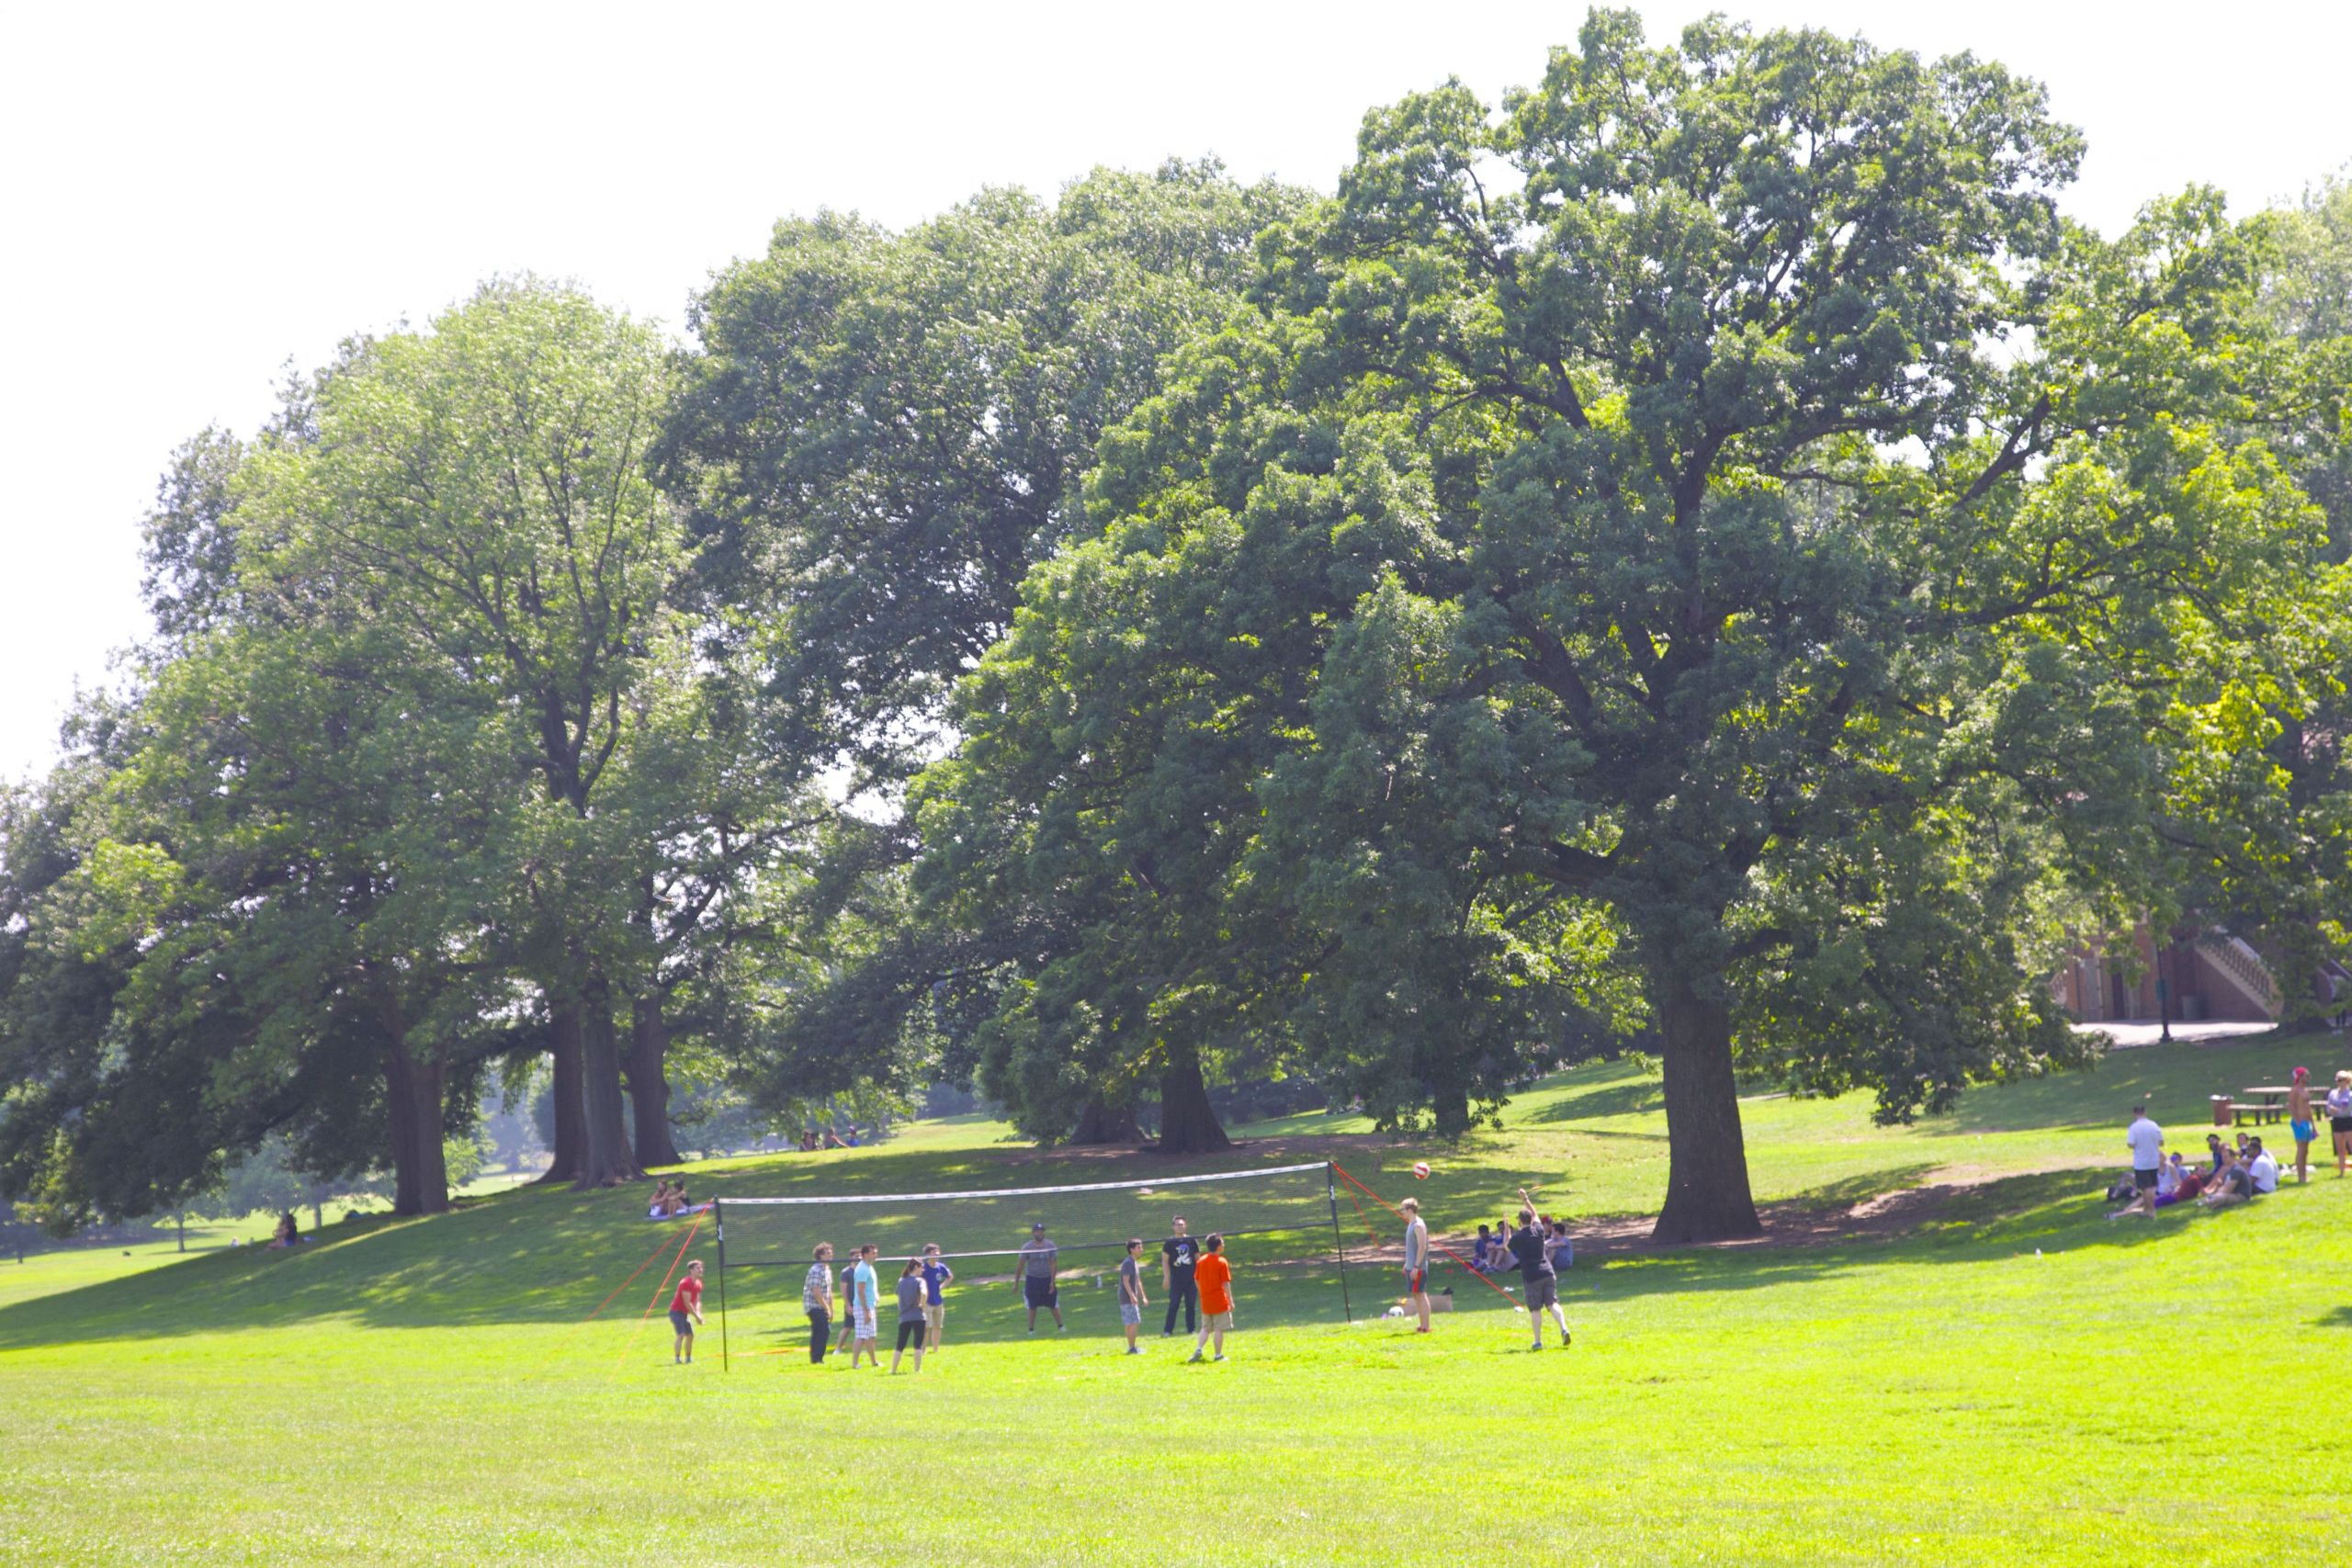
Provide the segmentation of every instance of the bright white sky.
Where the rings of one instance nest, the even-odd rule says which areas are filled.
[[[1540,74],[1547,45],[1573,40],[1581,6],[1191,1],[1179,5],[485,5],[106,7],[26,4],[0,10],[0,262],[7,346],[1,382],[0,778],[45,766],[73,688],[107,681],[110,652],[146,634],[138,592],[138,525],[169,449],[209,422],[248,430],[266,413],[281,366],[319,364],[342,334],[428,317],[488,274],[526,269],[582,280],[606,300],[676,325],[689,294],[729,259],[759,251],[777,216],[831,206],[903,224],[996,183],[1048,192],[1098,163],[1134,167],[1214,152],[1236,172],[1331,187],[1364,109],[1455,73],[1488,96]],[[2343,72],[2352,54],[2352,9],[2335,0],[2238,0],[2223,7],[2017,0],[1926,5],[1893,0],[1722,0],[1756,25],[1814,24],[1934,54],[1966,49],[2044,80],[2059,114],[2087,130],[2091,151],[2071,209],[2111,232],[2143,198],[2195,180],[2222,185],[2241,211],[2290,197],[2352,156]],[[1646,4],[1653,38],[1711,6]]]

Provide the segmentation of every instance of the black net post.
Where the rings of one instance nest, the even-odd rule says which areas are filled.
[[[1344,1261],[1344,1243],[1336,1207],[1336,1179],[1331,1165],[1327,1161],[1326,1171],[1327,1190],[1331,1226],[1334,1238],[1335,1253],[1347,1323],[1352,1325],[1352,1315]]]
[[[717,1241],[718,1303],[721,1314],[722,1337],[722,1372],[730,1370],[728,1348],[728,1322],[726,1298],[726,1276],[727,1272],[725,1224],[721,1201],[714,1197],[712,1208]]]

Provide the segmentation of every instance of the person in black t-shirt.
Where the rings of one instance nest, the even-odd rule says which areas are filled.
[[[1162,1276],[1167,1303],[1162,1337],[1173,1336],[1181,1303],[1186,1334],[1196,1332],[1198,1295],[1194,1271],[1200,1254],[1198,1243],[1188,1235],[1186,1222],[1181,1215],[1172,1219],[1173,1235],[1162,1244]]]
[[[1534,1350],[1542,1349],[1541,1329],[1544,1311],[1548,1308],[1557,1325],[1563,1348],[1570,1343],[1569,1329],[1556,1293],[1556,1269],[1552,1260],[1548,1228],[1538,1224],[1532,1196],[1522,1188],[1520,1194],[1527,1206],[1519,1213],[1519,1228],[1510,1234],[1506,1244],[1510,1256],[1515,1258],[1521,1277],[1524,1303],[1531,1316]]]

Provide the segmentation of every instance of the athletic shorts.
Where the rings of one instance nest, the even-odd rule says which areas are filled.
[[[2338,1116],[2331,1118],[2331,1132],[2337,1134],[2352,1133],[2352,1116]]]
[[[2301,1143],[2309,1143],[2315,1139],[2315,1128],[2313,1122],[2303,1121],[2290,1122],[2290,1133],[2293,1139]]]
[[[924,1343],[927,1325],[922,1320],[903,1320],[899,1323],[896,1348],[898,1351],[905,1351],[910,1345],[919,1346]]]
[[[1030,1276],[1024,1277],[1023,1287],[1026,1303],[1030,1308],[1053,1307],[1057,1303],[1057,1286],[1053,1279]]]
[[[1425,1292],[1427,1271],[1425,1268],[1406,1270],[1407,1294],[1419,1294]]]
[[[2135,1186],[2142,1190],[2153,1190],[2158,1185],[2159,1172],[2155,1168],[2144,1170],[2135,1169],[2133,1174]]]
[[[928,1328],[935,1330],[944,1329],[944,1303],[931,1303],[924,1306],[924,1320]]]
[[[1121,1303],[1119,1309],[1122,1325],[1139,1325],[1142,1318],[1141,1308],[1136,1304],[1130,1303]]]
[[[1203,1330],[1210,1332],[1231,1331],[1233,1314],[1229,1311],[1205,1314],[1202,1321]]]
[[[689,1314],[683,1310],[672,1309],[669,1314],[674,1331],[677,1335],[691,1337],[694,1333],[693,1322]]]
[[[1555,1275],[1544,1275],[1524,1283],[1524,1301],[1526,1308],[1532,1312],[1557,1305],[1557,1282]]]

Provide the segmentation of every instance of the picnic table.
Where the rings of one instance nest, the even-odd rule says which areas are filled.
[[[2241,1091],[2245,1096],[2256,1100],[2257,1124],[2265,1121],[2275,1122],[2285,1118],[2287,1096],[2292,1091],[2290,1086],[2255,1086]]]

